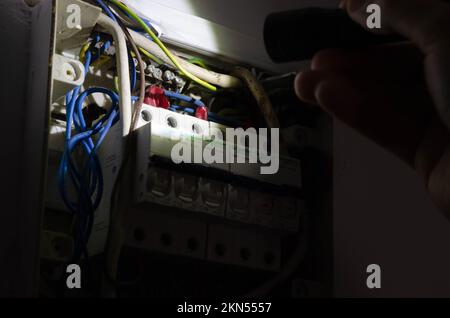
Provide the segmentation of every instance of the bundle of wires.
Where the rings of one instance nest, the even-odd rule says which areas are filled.
[[[191,97],[178,93],[167,90],[165,90],[164,93],[165,96],[170,99],[173,99],[181,101],[192,104],[193,105],[196,107],[204,108],[206,107],[202,101],[198,99],[195,99]]]
[[[119,19],[123,22],[125,26],[137,32],[142,33],[150,37],[143,28],[132,23],[133,19],[128,12],[127,12],[118,6],[119,12],[115,11],[114,13],[102,0],[96,0],[96,1],[106,14],[110,17],[117,23]],[[151,29],[151,31],[158,37],[161,35],[157,28],[153,26],[153,24],[147,19],[141,16],[138,17]],[[119,14],[123,15],[124,19],[120,18]]]
[[[112,12],[112,8],[108,5],[109,3],[113,6],[118,9],[118,11],[126,15],[126,17],[133,21],[141,31],[145,32],[160,48],[181,74],[201,86],[204,87],[213,92],[217,91],[216,87],[194,75],[182,66],[177,58],[162,42],[155,31],[155,29],[148,20],[144,19],[137,14],[122,2],[115,0],[106,0],[109,1],[107,5],[103,0],[96,0],[96,1],[106,14],[112,19],[117,22],[120,18]],[[145,52],[148,54],[150,52]]]
[[[199,108],[203,108],[207,111],[206,107],[202,101],[197,99],[194,99],[188,96],[182,94],[169,91],[164,92],[166,97],[172,100],[176,100],[182,102],[188,103],[192,105],[192,107],[173,104],[169,107],[170,110],[176,112],[180,111],[186,113],[190,115],[195,116]],[[234,119],[221,116],[212,112],[207,112],[208,120],[216,123],[226,125],[232,127],[241,127],[242,123]]]
[[[111,128],[119,121],[119,96],[114,92],[105,88],[93,87],[86,90],[80,94],[81,87],[77,87],[66,94],[66,121],[65,150],[62,156],[58,172],[59,190],[62,198],[69,211],[74,214],[75,228],[75,242],[73,262],[78,262],[82,256],[88,257],[87,244],[92,231],[95,213],[102,201],[103,189],[103,175],[97,152]],[[111,99],[111,106],[108,113],[88,127],[83,112],[83,106],[87,97],[96,93],[106,94]],[[89,72],[90,65],[98,59],[112,43],[106,40],[99,50],[96,46],[100,40],[100,35],[95,35],[92,42],[84,47],[80,55],[84,57],[85,74]],[[74,155],[80,152],[84,153],[84,157],[77,156],[84,160],[76,160]],[[72,184],[73,193],[69,189],[69,184]]]

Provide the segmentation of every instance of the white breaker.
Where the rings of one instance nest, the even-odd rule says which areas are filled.
[[[183,140],[191,140],[193,153],[196,147],[203,147],[214,138],[210,134],[211,127],[226,130],[226,127],[210,122],[203,121],[187,115],[179,114],[144,104],[138,130],[138,151],[134,192],[137,205],[142,205],[129,225],[127,244],[134,247],[173,254],[180,254],[224,263],[269,270],[278,270],[280,266],[281,237],[285,234],[298,232],[302,209],[302,201],[294,196],[268,194],[250,187],[235,185],[213,177],[208,172],[219,171],[221,175],[228,175],[230,179],[244,177],[256,185],[265,183],[272,186],[301,188],[301,176],[300,161],[291,158],[281,157],[279,173],[272,175],[260,175],[260,164],[201,164],[208,171],[198,172],[186,171],[170,166],[172,147],[181,141],[173,135],[182,136]],[[186,211],[186,215],[173,217],[169,216],[171,209]],[[183,237],[179,237],[176,230],[169,230],[167,226],[173,221],[174,229],[183,228]],[[170,164],[166,166],[154,165],[152,159],[156,157]],[[202,220],[201,215],[209,216],[207,221]],[[249,225],[248,227],[234,226],[232,224]],[[156,213],[146,212],[145,208],[151,211],[160,211]],[[190,218],[193,214],[199,216]]]

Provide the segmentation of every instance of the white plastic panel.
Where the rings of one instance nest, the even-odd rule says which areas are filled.
[[[279,271],[281,264],[281,241],[279,237],[265,233],[259,233],[254,231],[234,228],[222,225],[209,225],[208,233],[207,259],[215,262],[246,267],[255,268],[272,271]]]
[[[271,62],[265,50],[263,39],[263,27],[266,16],[273,12],[307,7],[311,6],[332,7],[337,8],[339,0],[280,0],[276,1],[270,0],[249,0],[245,1],[237,0],[222,1],[218,0],[124,0],[128,4],[137,9],[161,26],[164,33],[164,39],[216,56],[223,56],[241,62],[245,62],[275,72],[289,72],[306,66],[306,63],[293,63],[281,65],[276,65]],[[288,33],[294,30],[287,30]]]
[[[135,210],[131,215],[127,232],[126,245],[133,247],[151,251],[184,256],[195,258],[204,259],[205,255],[207,241],[206,224],[200,221],[191,220],[184,218],[179,218],[166,214]]]
[[[59,51],[76,47],[84,43],[89,36],[99,17],[101,12],[101,9],[97,7],[80,0],[60,0],[56,2],[56,50]],[[74,14],[80,18],[79,24],[75,24],[76,20]]]
[[[63,96],[76,87],[82,85],[84,81],[85,75],[84,65],[80,61],[68,58],[58,54],[53,55],[53,64],[52,71],[53,85],[52,100],[54,101]]]

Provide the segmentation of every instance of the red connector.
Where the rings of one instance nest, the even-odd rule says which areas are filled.
[[[158,108],[169,109],[170,105],[169,99],[165,96],[164,89],[161,88],[157,86],[149,86],[146,91],[146,95],[144,101],[145,104]]]
[[[195,114],[195,117],[199,119],[207,121],[208,119],[208,109],[205,107],[197,107]]]

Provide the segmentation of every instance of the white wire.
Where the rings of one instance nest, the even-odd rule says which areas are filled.
[[[125,137],[129,135],[132,119],[131,85],[130,80],[129,61],[128,50],[124,33],[118,24],[104,14],[101,14],[97,22],[101,26],[113,36],[116,48],[116,57],[119,80],[120,110],[123,127],[123,136]]]
[[[175,57],[184,69],[199,78],[211,84],[224,88],[234,88],[243,86],[241,80],[233,76],[222,74],[207,70],[203,68],[196,65],[190,63],[180,58],[175,56]],[[142,48],[151,53],[166,63],[170,65],[174,66],[170,59],[167,56],[159,47],[158,45],[147,38],[141,34],[134,31],[130,29],[130,33],[137,45]]]

